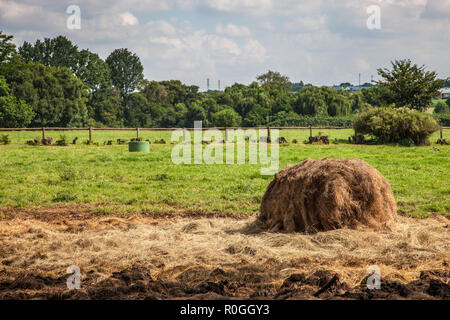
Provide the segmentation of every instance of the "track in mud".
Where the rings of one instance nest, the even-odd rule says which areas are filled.
[[[149,217],[135,215],[126,217],[112,216],[79,216],[74,212],[72,215],[23,215],[0,220],[0,299],[450,299],[450,250],[449,219],[441,216],[423,220],[401,217],[398,230],[384,233],[344,229],[314,234],[267,233],[252,217],[241,219],[221,217]],[[81,290],[68,290],[66,268],[75,264],[81,268]],[[371,265],[378,265],[381,271],[381,289],[367,289],[367,268]]]

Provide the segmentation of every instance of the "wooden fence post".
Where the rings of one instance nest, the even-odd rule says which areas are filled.
[[[42,140],[46,139],[45,138],[45,127],[42,127]]]
[[[310,126],[310,138],[312,138],[312,126]]]
[[[138,128],[136,128],[137,134],[137,138],[139,141],[140,137],[140,129]]]
[[[90,125],[89,130],[89,141],[92,141],[92,128]]]
[[[442,142],[443,139],[443,128],[441,125],[440,130],[440,138]]]
[[[183,142],[187,141],[186,140],[186,128],[183,128]]]
[[[271,142],[271,138],[270,127],[269,126],[267,127],[268,131],[267,143]]]
[[[228,130],[229,129],[225,128],[225,142],[228,142]]]

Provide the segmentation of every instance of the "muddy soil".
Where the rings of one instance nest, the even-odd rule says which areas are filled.
[[[83,281],[82,288],[69,290],[66,286],[67,274],[56,278],[40,275],[19,275],[2,273],[0,284],[0,299],[149,299],[153,300],[166,299],[308,299],[356,299],[360,300],[377,299],[450,299],[450,272],[432,271],[423,271],[418,279],[406,284],[395,281],[381,280],[380,289],[367,289],[366,279],[362,279],[360,286],[350,288],[345,282],[341,282],[338,275],[328,270],[317,269],[309,276],[303,273],[292,274],[284,280],[281,286],[241,282],[235,280],[244,276],[231,274],[221,269],[215,269],[197,285],[191,286],[176,279],[153,279],[149,271],[140,266],[113,273],[106,279],[97,282],[98,277],[94,270],[89,271]],[[255,269],[254,273],[245,273],[246,277],[258,278],[258,274]]]
[[[126,217],[77,215],[77,208],[67,215],[60,213],[51,217],[44,213],[12,215],[0,220],[0,299],[396,299],[450,299],[450,247],[449,218],[439,216],[423,220],[401,217],[398,231],[381,233],[372,231],[338,230],[313,234],[290,234],[266,232],[253,217],[238,220],[227,217],[204,217],[198,216],[154,217],[135,215]],[[66,284],[68,276],[66,268],[75,264],[81,268],[81,288],[69,290]],[[367,267],[377,264],[381,271],[380,289],[369,289]]]

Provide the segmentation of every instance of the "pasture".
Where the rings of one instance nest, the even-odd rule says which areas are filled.
[[[39,137],[40,132],[9,132],[12,144],[0,147],[0,208],[32,208],[79,204],[86,205],[96,213],[166,213],[175,212],[226,213],[244,215],[256,213],[263,194],[272,177],[260,175],[261,165],[245,164],[223,165],[176,165],[171,162],[171,151],[174,145],[170,143],[171,132],[165,131],[141,131],[141,138],[152,141],[150,154],[129,153],[127,145],[116,145],[117,138],[128,140],[136,136],[135,131],[94,131],[93,138],[100,146],[82,144],[88,137],[87,131],[70,131],[64,132],[48,131],[47,135],[56,140],[62,132],[70,142],[75,136],[79,137],[77,145],[59,146],[29,146],[24,143],[28,140]],[[377,169],[390,181],[400,212],[410,216],[425,217],[434,214],[450,215],[450,190],[448,182],[450,169],[450,148],[446,146],[437,146],[441,151],[434,151],[432,146],[416,147],[361,145],[349,145],[346,140],[353,132],[349,129],[335,130],[322,130],[321,134],[330,136],[331,145],[310,145],[302,143],[309,135],[309,130],[280,130],[280,136],[284,136],[290,143],[280,146],[280,169],[310,158],[332,157],[336,158],[355,157],[366,161]],[[168,144],[152,143],[163,138]],[[102,144],[109,140],[114,140],[112,146]],[[445,129],[444,137],[450,136],[450,130]],[[434,142],[439,138],[436,134],[430,139]],[[297,144],[292,143],[293,139],[299,140]],[[338,144],[333,144],[334,139],[338,139]]]

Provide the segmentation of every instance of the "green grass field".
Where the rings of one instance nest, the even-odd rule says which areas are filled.
[[[170,131],[141,131],[141,137],[152,141],[163,138],[170,143],[164,145],[151,143],[150,154],[129,153],[127,145],[115,144],[117,138],[128,139],[135,137],[136,131],[94,131],[93,139],[101,145],[85,145],[81,142],[88,139],[88,131],[68,131],[64,133],[70,141],[76,136],[80,137],[78,145],[61,146],[29,146],[25,144],[26,140],[40,137],[41,132],[0,132],[0,136],[7,133],[13,142],[9,145],[0,146],[0,208],[29,208],[76,204],[91,204],[94,212],[105,214],[112,213],[151,212],[223,212],[239,214],[250,214],[258,211],[260,200],[273,176],[260,176],[260,165],[245,164],[241,165],[176,165],[172,163],[171,156]],[[296,138],[300,143],[280,146],[280,169],[308,158],[341,157],[353,157],[365,160],[377,169],[390,181],[400,211],[409,215],[422,217],[432,214],[450,215],[450,146],[438,146],[440,152],[433,151],[432,146],[417,147],[350,145],[345,142],[353,131],[352,130],[322,130],[322,134],[330,135],[330,142],[338,138],[339,144],[321,145],[306,145],[302,143],[309,135],[309,130],[283,130],[279,133],[290,142]],[[47,135],[56,140],[61,132],[48,131]],[[113,146],[102,145],[106,140],[114,140]],[[444,130],[444,137],[450,137],[450,130]],[[431,139],[434,143],[438,137],[437,133]]]

